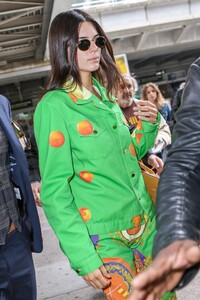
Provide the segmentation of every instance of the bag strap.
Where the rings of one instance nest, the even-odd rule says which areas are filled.
[[[139,160],[138,162],[140,166],[141,169],[151,174],[157,175],[156,174],[153,170],[153,169],[150,168],[144,164],[142,160]]]

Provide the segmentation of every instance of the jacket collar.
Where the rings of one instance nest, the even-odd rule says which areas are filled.
[[[75,87],[72,86],[71,91],[67,88],[72,80],[72,78],[63,85],[64,90],[68,93],[74,103],[81,105],[87,104],[91,102],[93,102],[96,107],[98,107],[102,108],[102,103],[103,103],[109,106],[108,103],[109,102],[110,102],[107,96],[107,90],[102,86],[99,83],[94,77],[92,77],[92,81],[95,88],[99,93],[100,94],[102,99],[100,100],[93,94],[83,86],[82,87],[76,86],[78,87],[73,86]],[[115,101],[115,99],[113,96],[113,100]]]

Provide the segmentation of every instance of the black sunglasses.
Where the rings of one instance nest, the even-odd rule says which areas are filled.
[[[91,42],[92,41],[94,41],[95,45],[99,48],[103,49],[106,43],[106,39],[102,36],[97,36],[99,37],[96,37],[92,40],[86,39],[82,39],[77,45],[78,48],[82,51],[86,51],[90,48]]]

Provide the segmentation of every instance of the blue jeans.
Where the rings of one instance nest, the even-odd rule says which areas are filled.
[[[30,247],[30,237],[25,227],[21,233],[17,230],[15,230],[7,236],[6,244],[0,246],[0,300],[36,300],[36,288],[35,271],[33,263],[32,255]]]

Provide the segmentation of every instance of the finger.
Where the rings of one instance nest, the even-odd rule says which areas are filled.
[[[159,113],[158,112],[157,108],[155,107],[150,107],[146,105],[140,105],[133,107],[134,112],[143,111],[151,112],[155,114]]]
[[[105,266],[101,266],[100,268],[100,272],[101,271],[103,276],[106,278],[111,279],[111,277],[107,270],[106,270]]]
[[[148,300],[158,300],[161,298],[157,298],[157,294],[156,296],[154,292],[153,292],[148,295],[147,296],[145,299]]]
[[[95,288],[102,289],[104,289],[110,285],[110,282],[109,281],[104,279],[103,281],[101,278],[96,279],[98,278],[94,279],[92,282],[94,287],[95,285]]]
[[[149,111],[144,110],[142,111],[141,109],[140,111],[136,111],[135,110],[134,115],[139,117],[140,116],[145,116],[156,120],[157,118],[157,113],[156,113]]]
[[[139,112],[134,112],[134,115],[139,117],[140,116],[144,116],[155,119],[157,118],[157,114],[147,111],[137,111]]]
[[[187,268],[188,267],[190,267],[195,264],[199,262],[200,262],[200,249],[198,245],[194,242],[194,246],[191,247],[187,250],[186,255],[186,259],[188,262]]]
[[[137,105],[143,106],[147,106],[151,107],[156,108],[155,104],[152,103],[152,102],[145,100],[141,100],[137,102]]]
[[[92,288],[97,288],[95,284],[91,281],[89,281],[84,278],[84,279],[88,285],[94,287]]]
[[[153,119],[148,117],[143,116],[139,116],[137,117],[141,120],[150,122],[154,124],[156,123],[156,118]]]
[[[154,290],[154,285],[149,285],[146,287],[141,289],[139,288],[135,288],[133,284],[133,292],[132,296],[134,297],[129,297],[131,298],[127,300],[143,300],[152,299],[156,299],[155,292],[154,294],[153,288]]]
[[[181,280],[181,279],[183,276],[185,270],[181,270],[174,272],[167,277],[165,283],[165,287],[166,291],[164,292],[168,292],[173,290],[178,284]],[[162,293],[161,289],[160,291],[159,290],[160,294]],[[163,293],[162,295],[164,295]]]
[[[142,106],[140,107],[134,107],[134,113],[147,112],[145,113],[157,115],[157,110],[153,108],[149,108],[148,106]]]
[[[42,205],[40,201],[36,201],[36,205],[39,207],[42,207]]]
[[[110,285],[110,281],[107,279],[105,279],[100,270],[96,270],[96,272],[91,275],[91,274],[87,276],[84,277],[85,281],[86,279],[88,283],[89,281],[89,284],[96,288],[102,289],[108,287]]]

